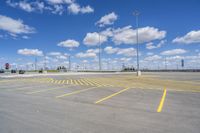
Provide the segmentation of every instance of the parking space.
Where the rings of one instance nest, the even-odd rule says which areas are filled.
[[[132,75],[121,75],[115,76],[111,75],[105,76],[99,76],[92,77],[88,76],[73,77],[67,76],[58,77],[54,76],[11,79],[2,79],[0,82],[0,103],[1,107],[0,112],[0,125],[0,132],[8,131],[22,132],[27,129],[34,129],[30,132],[83,132],[106,132],[135,132],[140,131],[149,132],[148,129],[153,128],[150,132],[176,131],[180,132],[185,131],[195,132],[200,130],[200,128],[197,126],[200,121],[198,115],[200,112],[200,94],[198,90],[198,86],[188,84],[192,89],[178,88],[182,85],[176,84],[177,88],[162,86],[155,86],[153,83],[149,84],[149,77],[144,79],[135,79],[130,76]],[[168,123],[171,128],[166,128],[164,123]],[[14,124],[12,128],[8,129],[8,124]],[[185,130],[179,129],[182,125]],[[177,123],[177,127],[173,125]],[[134,82],[140,80],[141,82]],[[193,120],[187,120],[191,118]]]

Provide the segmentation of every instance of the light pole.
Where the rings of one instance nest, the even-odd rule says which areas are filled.
[[[71,71],[71,55],[68,56],[68,60],[69,62],[68,61],[69,67],[69,71]]]
[[[102,69],[101,62],[101,36],[99,31],[99,71],[103,70]]]
[[[139,63],[139,42],[138,29],[138,24],[139,26],[138,22],[138,18],[140,14],[138,11],[134,11],[133,14],[136,18],[136,35],[137,49],[137,76],[140,76],[141,74]]]

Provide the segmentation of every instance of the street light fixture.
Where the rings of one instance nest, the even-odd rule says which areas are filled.
[[[101,62],[101,36],[99,31],[99,71],[103,70],[102,69]]]
[[[139,26],[138,22],[138,18],[140,14],[140,12],[136,11],[134,11],[133,14],[136,18],[136,34],[137,48],[137,76],[140,76],[141,74],[139,62],[139,42],[138,29],[138,24]]]

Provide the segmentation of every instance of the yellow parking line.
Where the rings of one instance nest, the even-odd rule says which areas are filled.
[[[69,80],[66,80],[66,84],[69,84]]]
[[[124,89],[119,91],[115,93],[101,99],[95,102],[95,104],[97,104],[111,98],[121,93],[130,89],[131,88],[126,88]]]
[[[55,97],[57,98],[61,98],[67,96],[73,95],[76,94],[87,91],[98,88],[99,87],[100,87],[102,86],[97,86],[97,87],[93,87],[89,88],[76,91],[70,92],[72,93],[68,93],[61,95]]]
[[[73,80],[71,78],[70,80],[70,84],[73,84]]]
[[[157,111],[158,113],[162,111],[163,106],[165,99],[167,91],[168,90],[164,89],[163,95],[160,101],[160,103],[157,109]]]

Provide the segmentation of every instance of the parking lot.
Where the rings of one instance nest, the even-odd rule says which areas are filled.
[[[198,133],[200,130],[199,123],[200,125],[200,73],[145,73],[140,77],[136,77],[134,73],[122,73],[92,74],[82,73],[84,74],[60,75],[53,74],[47,75],[35,75],[25,77],[15,76],[2,77],[0,80],[0,132],[5,133],[85,133],[100,133],[104,132],[109,133],[131,133],[135,132],[148,133],[164,133],[168,132],[181,133]]]

